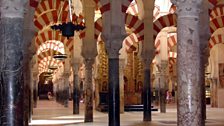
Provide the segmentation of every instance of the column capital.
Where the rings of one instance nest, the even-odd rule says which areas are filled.
[[[26,1],[28,0],[1,0],[0,5],[1,18],[22,18],[24,17],[25,9],[25,4],[27,3]]]
[[[126,35],[123,35],[115,33],[111,33],[111,35],[103,35],[102,33],[102,39],[103,39],[105,43],[108,56],[109,59],[118,58],[119,58],[119,51],[122,47],[123,41],[125,39]]]
[[[32,72],[33,78],[37,78],[38,76],[38,71],[34,71]]]
[[[70,72],[64,72],[62,76],[66,78],[68,78],[70,76]]]
[[[142,57],[141,59],[144,65],[144,69],[150,69],[150,64],[151,64],[153,59],[149,57]]]
[[[85,58],[87,59],[84,59],[85,68],[88,69],[92,69],[93,65],[95,61],[95,59],[91,58],[92,59]]]
[[[166,75],[167,70],[168,66],[168,61],[166,60],[161,60],[161,63],[158,65],[158,69],[161,75]]]
[[[200,5],[202,5],[203,0],[171,0],[171,2],[177,6],[177,11],[178,17],[192,17],[199,16],[200,11],[201,13],[201,9]]]

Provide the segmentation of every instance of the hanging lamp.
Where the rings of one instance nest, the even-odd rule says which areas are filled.
[[[55,53],[53,56],[53,58],[59,60],[63,60],[67,58],[67,54]]]
[[[74,31],[77,31],[85,29],[85,26],[81,25],[80,26],[77,22],[78,25],[76,25],[72,23],[72,11],[71,4],[71,0],[68,0],[69,4],[69,17],[70,21],[68,22],[57,25],[54,25],[50,27],[54,30],[60,30],[62,32],[62,36],[67,37],[68,40],[70,38],[68,37],[73,37],[74,35]]]

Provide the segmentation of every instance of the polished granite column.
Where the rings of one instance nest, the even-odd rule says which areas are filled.
[[[154,47],[153,30],[153,16],[154,4],[155,0],[142,0],[143,3],[137,4],[140,5],[144,10],[144,17],[143,15],[139,15],[140,19],[144,19],[142,20],[144,23],[144,39],[142,42],[142,46],[141,55],[144,65],[144,75],[143,94],[143,99],[144,108],[143,117],[143,121],[150,121],[152,120],[151,107],[151,80],[150,75],[151,77],[150,65],[152,62],[153,57],[154,59],[154,54],[155,50]]]
[[[84,121],[87,122],[93,122],[93,89],[92,74],[93,64],[95,60],[93,59],[86,59],[84,60],[85,68],[85,78],[84,85],[85,89],[84,87],[85,93],[85,116]]]
[[[147,59],[143,59],[144,67],[144,76],[143,91],[143,106],[144,104],[143,113],[143,121],[151,121],[152,119],[151,108],[151,104],[152,100],[151,99],[152,95],[151,86],[151,78],[150,65],[151,61],[150,58],[145,58]]]
[[[31,103],[30,105],[31,92],[30,77],[31,74],[29,64],[30,55],[26,53],[23,56],[26,58],[23,63],[26,67],[22,67],[25,69],[23,69],[24,81],[24,106],[23,104],[24,108],[24,125],[27,126],[29,123],[30,115],[31,117],[30,112],[31,110],[30,109]]]
[[[1,89],[2,93],[1,106],[2,110],[1,111],[1,126],[23,126],[24,124],[23,111],[24,113],[23,98],[23,74],[22,70],[23,64],[22,65],[23,55],[23,34],[24,12],[24,1],[20,0],[15,1],[1,0],[0,3],[0,11],[1,15],[0,24],[0,44],[1,50],[0,55],[1,59],[1,74],[0,72],[1,80]]]
[[[108,109],[109,119],[109,126],[120,126],[120,97],[119,80],[119,50],[110,50],[109,52],[108,50],[109,62],[109,78],[108,93],[109,105]],[[115,40],[114,40],[112,41],[117,41]]]
[[[199,27],[199,17],[200,9],[202,4],[202,0],[188,0],[183,1],[173,0],[172,2],[177,5],[177,37],[178,41],[177,50],[178,55],[177,60],[177,72],[178,94],[178,102],[177,106],[178,110],[177,114],[178,122],[178,126],[204,126],[205,124],[204,120],[202,117],[202,100],[201,93],[202,89],[200,78],[201,71],[200,66],[200,50]]]
[[[80,97],[79,82],[78,72],[79,68],[79,63],[73,63],[73,114],[79,114],[79,95]]]

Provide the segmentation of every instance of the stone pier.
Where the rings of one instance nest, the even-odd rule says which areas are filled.
[[[182,1],[172,0],[177,6],[177,42],[178,40],[177,48],[177,54],[178,52],[177,60],[177,68],[178,100],[178,126],[204,126],[205,124],[204,120],[202,117],[202,99],[201,95],[202,89],[201,82],[200,55],[200,47],[199,30],[200,26],[199,21],[199,14],[201,10],[202,0],[194,0]]]
[[[4,0],[0,0],[0,11],[1,15],[0,24],[0,65],[1,72],[0,74],[1,96],[2,94],[1,101],[1,120],[0,125],[5,126],[22,126],[28,124],[24,124],[24,117],[22,116],[24,112],[23,93],[24,89],[23,72],[23,35],[24,13],[24,6],[25,2],[22,0],[12,1]]]

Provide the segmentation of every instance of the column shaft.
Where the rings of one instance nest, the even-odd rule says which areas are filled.
[[[109,105],[109,126],[120,126],[120,101],[119,82],[119,61],[118,57],[117,59],[113,58],[115,59],[109,59],[109,87],[108,91]]]
[[[144,77],[143,92],[143,100],[144,108],[143,117],[143,121],[150,121],[152,120],[151,109],[151,86],[150,73],[150,69],[145,66],[144,73]],[[148,65],[150,64],[146,64],[144,65]]]
[[[22,62],[23,58],[22,49],[22,45],[23,39],[22,41],[23,25],[23,18],[9,18],[5,17],[7,18],[1,18],[0,21],[0,45],[3,49],[1,51],[1,77],[2,99],[1,98],[2,105],[2,115],[1,125],[4,126],[23,126],[23,116],[22,116],[24,111],[23,104],[23,88],[24,90],[23,83]]]
[[[30,105],[31,107],[30,101],[30,97],[31,99],[30,94],[31,91],[30,86],[30,76],[31,72],[30,74],[29,61],[27,59],[29,59],[29,55],[28,54],[23,56],[26,58],[28,58],[23,62],[26,67],[25,66],[23,70],[24,80],[24,124],[27,126],[29,124],[29,120],[31,116],[30,113],[31,110]]]
[[[79,88],[79,84],[78,69],[78,65],[74,67],[76,68],[72,69],[75,71],[73,71],[74,75],[73,86],[73,114],[79,114],[79,99],[80,93]]]
[[[177,50],[178,55],[177,62],[177,67],[178,99],[178,126],[204,126],[205,124],[202,118],[202,100],[201,93],[202,89],[200,78],[201,73],[200,64],[200,50],[199,27],[199,9],[201,4],[201,0],[197,1],[190,0],[188,1],[178,1],[178,7],[177,5],[178,10],[177,27],[178,25],[177,34],[178,41]]]
[[[84,83],[85,87],[85,117],[84,121],[87,122],[93,122],[93,91],[92,76],[92,66],[94,62],[94,60],[92,59],[85,59],[85,85]]]
[[[166,113],[166,97],[167,93],[166,95],[167,92],[166,92],[168,88],[167,87],[167,73],[166,75],[167,71],[167,64],[168,64],[166,60],[162,60],[161,62],[160,69],[160,77],[159,88],[159,92],[160,108],[160,112],[162,113]]]
[[[63,80],[64,79],[63,83],[64,81],[63,86],[64,84],[63,93],[63,97],[64,95],[63,99],[64,103],[64,107],[68,107],[69,102],[68,104],[69,100],[69,75],[67,72],[64,76]]]
[[[211,107],[218,107],[217,98],[217,88],[218,90],[217,83],[217,79],[216,78],[212,78],[211,81]]]
[[[38,91],[37,84],[37,80],[33,80],[33,103],[34,101],[33,106],[35,109],[37,106],[37,94],[38,96],[37,91],[38,93],[37,89]]]

